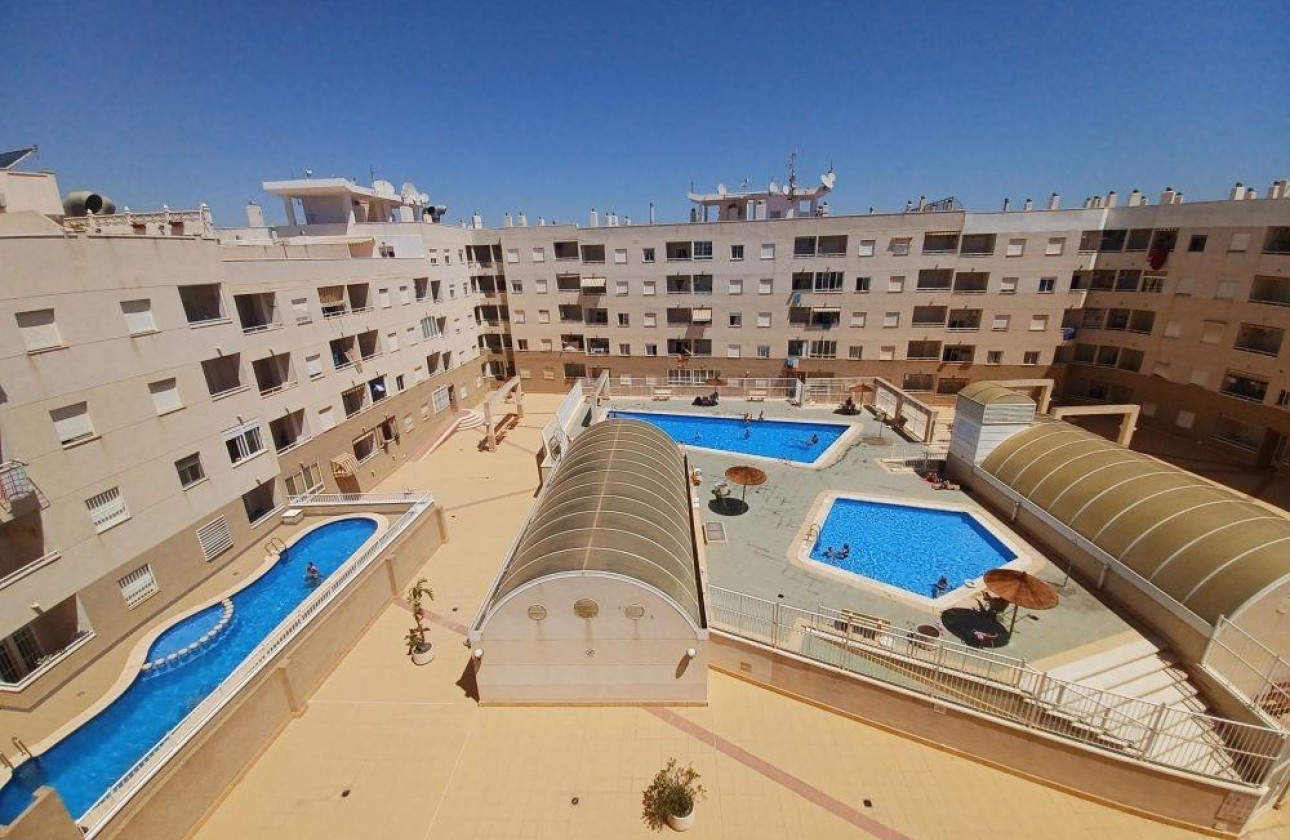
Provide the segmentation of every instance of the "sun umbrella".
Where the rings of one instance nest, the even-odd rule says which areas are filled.
[[[740,485],[744,488],[741,500],[746,499],[747,486],[756,486],[766,483],[768,476],[763,470],[750,466],[735,466],[726,470],[724,475],[731,482]]]
[[[718,377],[706,379],[705,384],[709,386],[719,387],[727,385],[727,381]]]
[[[1024,607],[1028,609],[1041,610],[1049,609],[1058,605],[1060,598],[1055,589],[1044,581],[1024,571],[1004,569],[995,569],[986,572],[983,577],[984,584],[991,593],[1014,605],[1012,620],[1009,626],[1009,634],[1014,629],[1019,608]]]

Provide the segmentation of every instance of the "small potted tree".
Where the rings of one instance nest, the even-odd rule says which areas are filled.
[[[677,831],[685,831],[693,827],[695,820],[695,805],[698,798],[706,796],[706,791],[699,782],[700,775],[691,765],[679,766],[675,758],[671,758],[665,767],[658,772],[643,793],[643,820],[650,829],[660,832],[665,824]]]
[[[408,647],[408,652],[414,664],[423,666],[434,659],[432,644],[428,639],[429,628],[424,625],[424,612],[423,599],[433,600],[433,592],[426,578],[420,578],[408,591],[406,600],[412,610],[415,626],[408,631],[405,640]]]

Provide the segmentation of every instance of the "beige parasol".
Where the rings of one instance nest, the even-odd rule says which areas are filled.
[[[1058,605],[1060,598],[1055,589],[1048,583],[1024,571],[1005,569],[995,569],[986,572],[983,577],[984,584],[991,593],[1014,605],[1013,615],[1009,628],[1010,635],[1015,625],[1020,607],[1036,610],[1050,609]]]
[[[747,486],[759,486],[767,481],[767,474],[754,466],[733,466],[726,470],[724,476],[732,483],[740,485],[744,488],[741,501],[746,498]]]

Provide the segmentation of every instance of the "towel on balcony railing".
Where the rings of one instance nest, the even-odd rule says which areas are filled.
[[[344,453],[334,457],[331,461],[333,470],[333,474],[335,478],[357,477],[359,470],[359,463],[355,455]]]

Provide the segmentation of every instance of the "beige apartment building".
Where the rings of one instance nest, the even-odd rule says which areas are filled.
[[[1282,341],[1290,316],[1290,206],[1284,182],[1277,182],[1262,199],[1242,187],[1230,200],[1189,203],[1170,189],[1153,205],[1135,190],[1121,207],[1115,193],[1088,199],[1079,209],[1061,210],[1055,194],[1044,208],[985,213],[963,211],[952,201],[912,204],[904,212],[837,217],[825,216],[818,189],[786,202],[783,192],[697,195],[691,223],[636,225],[592,216],[588,225],[517,226],[482,234],[475,274],[481,288],[481,341],[494,370],[515,371],[531,389],[562,388],[575,378],[608,369],[619,383],[702,383],[709,378],[880,376],[911,391],[951,395],[973,380],[1051,377],[1064,384],[1063,399],[1076,402],[1142,402],[1145,422],[1186,428],[1270,460],[1285,461],[1290,399]]]
[[[0,217],[0,387],[0,488],[0,709],[29,710],[68,678],[268,532],[290,496],[320,489],[353,491],[369,487],[410,453],[456,424],[452,409],[475,401],[481,390],[473,297],[465,256],[469,231],[437,224],[419,195],[396,194],[388,184],[365,189],[339,179],[267,183],[265,190],[306,213],[307,224],[269,229],[253,205],[249,227],[216,232],[204,207],[196,211],[65,216],[53,174],[2,171]]]

